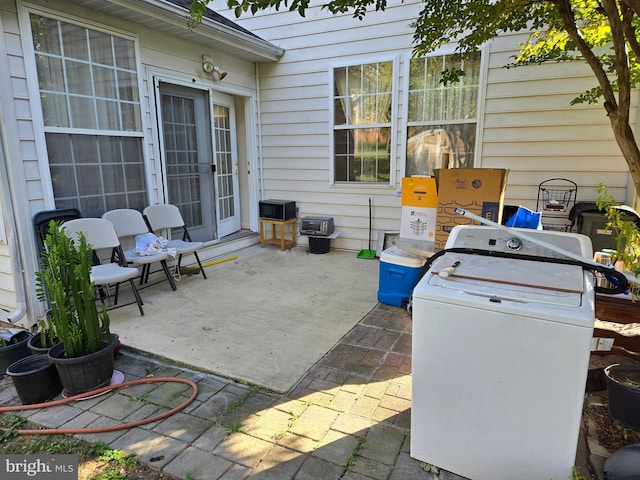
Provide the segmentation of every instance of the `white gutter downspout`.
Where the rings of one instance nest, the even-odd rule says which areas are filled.
[[[255,69],[256,79],[256,114],[257,118],[256,123],[258,142],[257,148],[258,152],[257,166],[260,177],[259,178],[259,200],[264,200],[264,186],[263,163],[263,147],[262,140],[261,117],[261,97],[260,74],[260,64],[256,63]]]
[[[2,180],[0,191],[0,205],[2,209],[3,216],[7,225],[6,231],[15,289],[17,301],[17,308],[6,317],[6,320],[11,323],[15,323],[24,317],[27,311],[23,269],[21,253],[18,247],[16,236],[17,228],[15,219],[10,186],[8,181],[9,173],[6,160],[8,156],[5,147],[6,143],[4,123],[0,123],[0,168]],[[3,119],[2,112],[2,108],[0,104],[0,119]]]

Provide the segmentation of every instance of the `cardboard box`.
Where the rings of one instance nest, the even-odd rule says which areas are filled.
[[[438,206],[436,183],[435,178],[431,177],[426,177],[419,176],[415,177],[406,177],[402,179],[402,206],[401,217],[400,238],[420,241],[425,243],[425,248],[432,248],[435,237],[436,219],[437,204]]]
[[[439,250],[444,249],[450,232],[456,225],[465,225],[478,223],[455,212],[455,208],[461,208],[500,224],[508,175],[509,171],[505,169],[457,168],[455,169],[439,169],[435,170],[438,192],[438,201],[434,249]]]

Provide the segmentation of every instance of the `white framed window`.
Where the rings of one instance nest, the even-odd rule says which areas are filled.
[[[405,175],[432,175],[434,168],[473,167],[477,132],[481,60],[481,53],[477,53],[463,60],[458,54],[438,55],[410,59],[406,146],[406,156]],[[460,70],[464,73],[457,82],[442,83],[442,72],[446,70]]]
[[[145,208],[147,201],[143,148],[143,137],[135,43],[132,39],[31,11],[29,15],[49,165],[56,208],[76,207],[86,216],[99,216],[107,210],[115,208]]]
[[[395,102],[394,87],[394,60],[389,60],[348,66],[334,67],[332,74],[333,86],[333,184],[343,183],[380,184],[389,185],[391,181],[392,163],[393,114]]]

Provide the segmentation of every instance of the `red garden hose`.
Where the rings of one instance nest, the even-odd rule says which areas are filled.
[[[57,400],[35,404],[4,407],[0,407],[0,413],[23,410],[29,410],[65,404],[97,395],[98,394],[124,387],[142,384],[165,382],[175,382],[187,384],[192,388],[192,394],[187,400],[177,407],[155,416],[133,422],[108,426],[91,428],[55,429],[21,430],[17,430],[6,428],[0,428],[3,431],[11,431],[21,434],[75,434],[98,433],[127,429],[161,420],[174,414],[184,409],[195,400],[198,392],[197,384],[191,380],[177,377],[154,377],[136,380],[134,380],[115,385],[110,385],[88,392]]]

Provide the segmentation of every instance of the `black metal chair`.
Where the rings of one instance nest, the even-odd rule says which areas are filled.
[[[75,219],[82,218],[80,210],[73,208],[62,208],[60,209],[48,210],[37,212],[33,217],[33,222],[38,248],[38,253],[42,254],[44,247],[44,242],[49,229],[50,222],[53,220],[64,223],[64,222]]]

